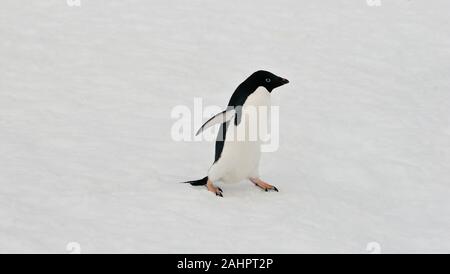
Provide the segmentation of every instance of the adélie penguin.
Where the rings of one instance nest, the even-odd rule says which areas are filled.
[[[226,183],[237,182],[248,179],[256,186],[266,191],[279,191],[276,187],[265,182],[259,177],[259,164],[261,152],[261,142],[259,138],[254,138],[255,134],[251,131],[258,130],[258,126],[252,125],[259,125],[258,119],[267,119],[267,116],[263,118],[258,112],[258,108],[265,107],[270,107],[270,96],[272,91],[276,88],[288,83],[288,80],[267,71],[261,70],[255,72],[239,85],[231,97],[226,110],[210,118],[198,131],[197,135],[206,129],[217,124],[221,124],[216,141],[215,148],[215,158],[214,162],[210,168],[206,177],[198,180],[185,182],[195,186],[206,186],[208,190],[223,198],[222,189],[214,185],[214,182],[219,181]]]

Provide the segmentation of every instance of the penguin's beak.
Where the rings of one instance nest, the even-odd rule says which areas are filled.
[[[286,79],[284,78],[281,79],[281,84],[284,85],[290,82]]]

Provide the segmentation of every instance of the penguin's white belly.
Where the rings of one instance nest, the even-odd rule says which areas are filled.
[[[209,179],[213,181],[219,180],[225,183],[237,182],[252,177],[258,177],[258,169],[261,153],[261,142],[258,135],[260,122],[259,119],[267,119],[267,115],[263,117],[260,110],[265,107],[265,111],[268,111],[267,107],[270,106],[270,94],[265,88],[260,87],[247,98],[242,108],[241,123],[236,127],[234,123],[234,119],[230,122],[227,131],[223,149],[220,157],[211,167],[208,173]]]

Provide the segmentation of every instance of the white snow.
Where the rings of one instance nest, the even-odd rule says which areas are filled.
[[[381,6],[369,6],[365,0],[282,1],[131,0],[125,1],[81,0],[81,6],[70,7],[65,0],[28,1],[3,0],[0,11],[0,252],[67,253],[66,244],[79,243],[82,252],[219,253],[273,253],[334,252],[368,253],[366,246],[372,242],[379,243],[382,253],[450,252],[450,9],[450,2],[445,0],[381,0]],[[262,154],[261,177],[279,187],[280,193],[266,193],[245,182],[224,187],[224,198],[219,198],[204,190],[177,182],[204,177],[214,158],[214,142],[176,142],[171,139],[171,111],[177,104],[192,107],[194,97],[202,97],[205,104],[225,106],[235,87],[257,69],[266,69],[290,80],[289,84],[273,92],[272,99],[280,108],[280,148],[277,152]]]

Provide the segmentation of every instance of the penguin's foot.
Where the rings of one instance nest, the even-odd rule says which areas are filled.
[[[258,178],[250,178],[250,181],[256,185],[258,187],[262,189],[267,192],[270,191],[274,191],[278,192],[278,189],[274,186],[267,183]]]
[[[222,191],[223,192],[221,188],[214,186],[214,184],[209,180],[208,179],[206,186],[208,190],[209,191],[215,193],[217,197],[218,196],[223,197]]]

